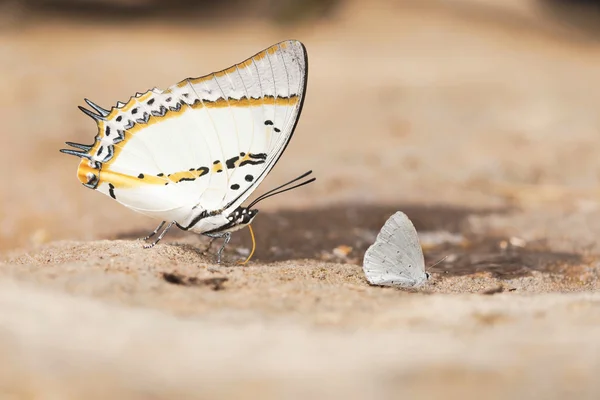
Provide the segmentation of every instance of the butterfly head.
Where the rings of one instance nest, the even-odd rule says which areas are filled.
[[[227,217],[230,222],[228,224],[229,226],[228,231],[235,231],[241,229],[250,224],[258,213],[258,209],[254,209],[239,207]]]

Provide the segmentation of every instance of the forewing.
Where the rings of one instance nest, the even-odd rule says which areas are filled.
[[[218,155],[213,161],[223,171],[210,186],[211,190],[203,194],[198,203],[204,209],[236,208],[248,197],[274,166],[291,138],[302,108],[307,79],[307,58],[304,46],[298,41],[286,41],[273,46],[240,63],[222,71],[199,78],[188,78],[168,90],[173,93],[192,100],[189,106],[194,109],[193,117],[210,138],[211,154]]]

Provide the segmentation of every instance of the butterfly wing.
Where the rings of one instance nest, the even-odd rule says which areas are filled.
[[[142,94],[138,93],[126,103],[119,103],[109,111],[97,115],[84,110],[98,121],[98,134],[93,145],[80,147],[85,148],[78,171],[78,177],[83,184],[106,194],[133,210],[161,219],[182,222],[189,221],[204,211],[223,212],[235,209],[248,197],[274,166],[291,138],[302,108],[307,79],[307,59],[305,47],[298,41],[286,41],[275,45],[230,68],[198,78],[188,78],[165,90],[154,89]],[[102,109],[90,103],[97,111]]]
[[[388,219],[379,233],[374,244],[367,249],[364,258],[363,269],[370,283],[375,285],[396,286],[404,286],[408,287],[419,286],[427,280],[425,272],[424,256],[419,241],[417,232],[409,218],[403,212],[397,212]]]
[[[182,90],[190,90],[199,100],[215,98],[223,103],[223,107],[212,107],[210,103],[204,108],[218,132],[218,139],[224,154],[222,162],[225,172],[222,177],[225,182],[221,193],[209,192],[201,199],[200,203],[210,205],[209,209],[221,208],[235,210],[253,191],[273,167],[285,149],[292,136],[301,112],[307,81],[307,57],[305,47],[299,41],[286,41],[273,46],[241,63],[223,71],[201,78],[185,80],[186,84]]]

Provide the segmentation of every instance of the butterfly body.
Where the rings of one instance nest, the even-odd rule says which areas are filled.
[[[285,41],[272,46],[234,66],[202,77],[185,79],[165,90],[155,88],[131,97],[126,103],[119,102],[109,110],[85,100],[95,112],[79,107],[97,122],[98,132],[92,146],[66,142],[80,150],[60,150],[65,153],[81,157],[77,175],[82,185],[101,192],[134,211],[164,221],[188,231],[204,234],[230,233],[251,223],[257,212],[241,206],[276,164],[292,136],[302,109],[307,80],[307,57],[305,47],[299,41]]]
[[[215,215],[205,215],[210,213],[204,212],[204,214],[200,214],[194,219],[187,221],[183,224],[177,222],[177,226],[181,229],[200,234],[223,232],[234,232],[243,228],[247,225],[251,223],[258,212],[256,209],[250,210],[239,206],[237,209],[228,215],[220,212],[213,212]]]

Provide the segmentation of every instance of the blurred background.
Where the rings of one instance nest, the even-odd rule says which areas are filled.
[[[107,108],[153,86],[164,88],[186,77],[199,76],[228,67],[283,39],[298,39],[307,46],[310,66],[308,92],[302,117],[289,148],[257,194],[310,168],[316,171],[318,183],[271,199],[261,205],[267,210],[355,204],[433,204],[477,208],[505,206],[516,200],[514,194],[541,187],[568,198],[573,193],[595,195],[600,171],[600,6],[598,1],[536,0],[325,0],[185,1],[121,0],[7,1],[0,1],[0,71],[2,123],[0,142],[0,251],[60,239],[105,238],[124,230],[152,229],[156,223],[131,212],[105,196],[82,187],[76,177],[77,159],[58,153],[64,141],[89,143],[96,133],[95,124],[77,109],[85,97]]]

